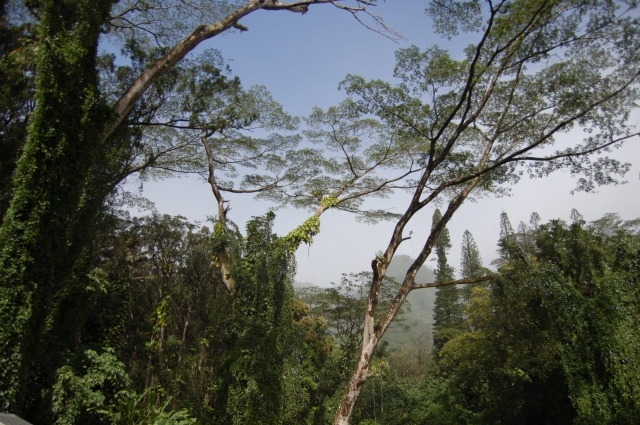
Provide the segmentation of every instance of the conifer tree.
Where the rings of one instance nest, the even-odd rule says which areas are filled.
[[[518,257],[520,252],[518,245],[517,236],[512,226],[507,213],[503,211],[500,216],[500,227],[499,251],[501,259],[497,260],[499,263]]]
[[[434,343],[434,348],[436,355],[448,340],[460,333],[463,325],[463,307],[460,303],[460,292],[456,285],[440,286],[436,292],[434,312],[434,323],[433,327]],[[446,226],[441,232],[434,245],[434,250],[436,254],[437,264],[435,272],[435,282],[445,282],[454,280],[454,269],[448,264],[447,257],[448,251],[451,247],[450,235]],[[432,227],[435,227],[442,217],[440,210],[436,209],[433,216],[432,223]]]
[[[461,274],[463,279],[474,278],[482,276],[485,272],[478,247],[471,233],[467,230],[464,231],[461,250]],[[470,301],[471,291],[472,285],[465,285],[461,292],[463,297],[466,302]]]

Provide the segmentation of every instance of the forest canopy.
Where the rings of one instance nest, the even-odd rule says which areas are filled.
[[[574,210],[569,224],[555,219],[543,225],[537,215],[514,231],[506,214],[501,215],[499,257],[493,269],[484,266],[471,232],[464,233],[459,274],[447,258],[452,247],[448,226],[460,207],[474,198],[508,195],[518,182],[563,171],[573,176],[580,192],[620,183],[632,165],[610,153],[640,137],[635,116],[640,95],[640,25],[636,1],[572,0],[431,1],[423,19],[443,40],[462,35],[468,44],[460,56],[435,45],[407,47],[397,50],[393,80],[370,79],[350,73],[339,86],[346,98],[334,106],[315,109],[302,119],[285,110],[265,87],[245,87],[217,51],[199,49],[223,33],[252,35],[245,18],[292,12],[311,16],[319,7],[356,18],[354,23],[392,39],[401,35],[375,13],[376,0],[224,1],[3,0],[0,4],[0,215],[0,409],[20,414],[35,424],[119,423],[377,423],[638,423],[638,342],[633,329],[638,320],[638,223],[611,214],[589,224]],[[370,224],[391,222],[388,244],[373,249],[369,270],[344,276],[334,287],[294,292],[295,252],[321,233],[321,220],[338,210]],[[158,213],[131,218],[129,207],[149,203],[125,190],[131,178],[159,180],[178,175],[197,175],[210,187],[215,215],[205,225]],[[251,211],[248,223],[236,223],[230,195],[256,196],[276,208],[300,208],[310,215],[286,234],[275,235],[273,209]],[[434,309],[420,325],[411,323],[411,300]],[[408,229],[424,214],[433,213],[431,225],[415,234]],[[419,246],[413,259],[400,261],[399,249],[409,241]],[[432,304],[411,295],[434,288]],[[390,335],[405,330],[410,340],[393,344]],[[437,263],[433,274],[418,274],[432,257]]]

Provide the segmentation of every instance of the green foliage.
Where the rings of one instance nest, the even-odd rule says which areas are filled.
[[[434,307],[434,320],[433,324],[434,336],[434,348],[436,355],[447,341],[454,337],[462,331],[464,323],[463,316],[463,307],[460,301],[460,290],[454,285],[450,285],[437,288]],[[451,246],[449,233],[446,227],[441,230],[434,244],[434,250],[436,254],[437,264],[435,271],[435,282],[444,282],[454,280],[454,271],[447,261],[447,253]],[[432,226],[435,228],[442,218],[440,211],[437,208],[434,213]]]
[[[201,136],[206,133],[225,153],[218,171],[233,179],[238,175],[236,167],[266,169],[264,174],[250,174],[244,180],[249,186],[271,185],[285,163],[278,153],[295,146],[299,139],[296,135],[271,135],[259,139],[240,132],[245,128],[294,130],[298,121],[284,112],[263,87],[244,90],[237,79],[230,77],[218,54],[206,51],[196,59],[185,60],[165,74],[147,91],[123,124],[109,140],[103,140],[102,126],[112,118],[104,104],[114,103],[134,79],[167,50],[148,47],[142,38],[131,37],[125,44],[122,55],[130,59],[116,62],[114,56],[97,57],[98,36],[104,33],[113,1],[88,2],[79,0],[70,2],[43,1],[30,4],[37,19],[37,36],[24,44],[17,36],[32,29],[27,23],[23,28],[6,28],[3,12],[0,33],[2,50],[11,49],[12,55],[2,55],[0,73],[14,84],[3,86],[0,108],[2,112],[2,167],[0,171],[0,210],[4,219],[0,243],[1,309],[4,323],[12,323],[0,333],[1,366],[0,407],[46,413],[46,406],[22,406],[22,398],[37,404],[46,387],[51,384],[56,369],[75,348],[75,336],[83,331],[83,319],[93,315],[81,307],[85,273],[92,268],[92,288],[107,287],[99,268],[85,263],[92,260],[90,251],[100,209],[119,183],[135,172],[143,177],[164,176],[169,173],[202,171]],[[124,13],[132,20],[157,6],[149,3]],[[32,106],[36,105],[27,139],[25,124]],[[28,368],[22,365],[22,353],[28,353],[34,364]],[[224,2],[206,2],[200,10],[221,7]],[[8,182],[20,152],[21,158],[15,171],[14,186]],[[165,16],[183,8],[173,4],[169,9],[161,8]],[[31,91],[32,75],[38,76],[35,96]],[[183,347],[184,338],[178,337],[173,345]],[[39,358],[49,350],[56,354]],[[23,347],[23,335],[30,335]],[[171,280],[175,270],[167,270]],[[158,354],[166,353],[164,344]]]
[[[472,331],[451,339],[440,352],[440,377],[468,423],[522,423],[630,424],[638,422],[640,407],[637,402],[640,389],[637,379],[640,359],[635,328],[640,315],[639,296],[636,283],[640,277],[637,259],[640,247],[637,236],[619,229],[610,229],[606,237],[589,229],[579,219],[569,226],[558,220],[525,230],[534,241],[526,257],[522,255],[527,239],[520,234],[511,234],[516,242],[503,244],[503,260],[500,277],[487,289],[474,287],[467,311]]]
[[[198,230],[181,217],[155,216],[132,219],[114,219],[95,242],[95,267],[86,281],[85,303],[91,306],[76,338],[95,350],[106,344],[115,348],[90,360],[68,360],[69,365],[60,369],[56,395],[58,420],[70,423],[153,423],[162,419],[175,424],[182,416],[198,418],[203,423],[252,420],[272,408],[281,414],[262,418],[259,423],[317,423],[325,414],[323,400],[335,391],[335,383],[325,369],[332,345],[325,320],[292,303],[290,282],[293,265],[285,261],[290,255],[266,228],[271,226],[273,215],[257,219],[251,229],[253,246],[236,232],[228,232],[227,247],[236,256],[234,262],[244,267],[236,274],[244,284],[231,296],[223,285],[212,260],[211,235],[206,229]],[[112,369],[119,371],[121,388],[111,384],[101,386],[89,384]]]
[[[211,339],[211,326],[225,301],[219,275],[211,261],[210,234],[207,229],[197,229],[180,217],[150,216],[141,218],[113,217],[105,218],[105,228],[100,231],[94,243],[91,261],[95,268],[88,280],[88,290],[77,295],[83,302],[82,309],[74,306],[74,311],[83,312],[75,316],[83,325],[73,337],[83,343],[78,349],[100,350],[104,345],[112,348],[124,365],[124,370],[138,393],[127,400],[128,410],[133,415],[151,412],[151,408],[170,412],[188,409],[201,418],[203,395],[212,381],[211,363],[214,353],[206,349]],[[74,360],[80,354],[73,353],[67,362],[77,371],[81,370]],[[148,423],[144,418],[139,423]],[[97,287],[105,290],[93,290]]]
[[[311,246],[314,236],[320,232],[320,221],[319,217],[314,215],[315,216],[310,217],[303,223],[288,234],[283,239],[283,244],[290,253],[294,253],[303,242]]]
[[[125,366],[116,356],[114,350],[107,348],[100,354],[92,350],[85,351],[86,359],[82,374],[78,376],[71,366],[64,366],[57,371],[57,380],[53,388],[53,403],[52,407],[56,425],[68,425],[89,423],[96,424],[123,425],[127,424],[180,425],[196,424],[196,420],[186,410],[168,411],[170,399],[162,401],[163,395],[151,388],[139,395],[132,388],[132,383],[125,370]]]
[[[636,423],[640,417],[639,388],[637,381],[639,354],[634,328],[640,315],[637,286],[638,277],[637,259],[640,248],[639,239],[620,233],[608,239],[602,239],[583,229],[580,223],[574,223],[568,228],[558,221],[542,228],[542,234],[537,240],[539,261],[544,261],[547,267],[531,270],[540,284],[536,294],[542,304],[544,315],[536,322],[541,324],[554,318],[549,325],[540,327],[555,334],[554,349],[558,356],[576,412],[576,423]]]
[[[481,3],[477,0],[468,0],[464,1],[431,2],[426,12],[434,19],[434,29],[439,33],[449,37],[458,35],[460,31],[469,32],[478,29],[482,22]]]
[[[327,321],[321,316],[311,313],[310,309],[301,301],[295,300],[292,306],[293,324],[289,349],[283,371],[283,397],[282,424],[324,424],[324,416],[327,411],[324,400],[335,392],[336,387],[331,375],[331,366],[328,360],[333,346],[333,339],[329,333]]]
[[[85,373],[78,377],[71,366],[62,366],[57,373],[57,381],[53,388],[53,412],[56,417],[56,423],[63,425],[69,425],[82,422],[106,423],[117,422],[118,417],[112,417],[116,412],[118,403],[131,395],[125,390],[131,385],[131,381],[124,369],[124,365],[119,361],[112,349],[107,349],[101,355],[91,350],[86,351],[87,364]]]
[[[282,422],[284,384],[283,378],[292,330],[292,278],[294,270],[293,257],[288,244],[271,233],[275,214],[269,213],[262,217],[255,217],[247,225],[247,237],[239,243],[240,249],[235,254],[233,273],[237,288],[232,297],[228,316],[222,319],[224,324],[215,337],[220,353],[215,365],[216,374],[211,390],[214,405],[210,413],[216,422],[236,424],[253,423],[278,424]]]

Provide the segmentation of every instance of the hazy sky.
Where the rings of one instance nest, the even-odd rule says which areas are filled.
[[[292,13],[260,11],[243,20],[249,31],[232,33],[210,40],[205,47],[218,49],[246,87],[257,84],[266,86],[287,111],[295,115],[306,116],[313,106],[327,107],[338,103],[345,95],[337,90],[338,84],[348,73],[390,80],[395,62],[394,52],[399,48],[416,45],[422,48],[436,44],[458,50],[466,40],[443,40],[431,33],[429,18],[423,13],[428,1],[410,0],[386,1],[373,10],[405,38],[395,42],[363,27],[348,14],[329,5],[312,7],[305,16]],[[628,185],[600,188],[597,193],[570,195],[574,183],[569,176],[559,173],[547,179],[531,181],[525,178],[514,189],[511,198],[487,198],[465,203],[449,224],[453,246],[449,260],[458,269],[460,245],[463,232],[467,229],[472,233],[480,248],[485,267],[495,258],[500,212],[507,212],[515,229],[520,220],[527,222],[532,211],[538,212],[544,222],[554,218],[569,219],[571,208],[576,208],[588,220],[596,219],[608,212],[618,212],[626,219],[640,217],[640,143],[636,138],[616,154],[635,165],[627,176]],[[391,235],[392,223],[370,226],[356,223],[347,213],[329,211],[322,216],[321,232],[311,247],[304,246],[298,250],[298,280],[324,285],[339,280],[341,273],[368,270],[375,253],[385,248]],[[192,220],[204,220],[215,213],[213,198],[206,181],[185,178],[155,183],[145,183],[143,195],[154,201],[159,213],[180,214]],[[251,216],[264,214],[271,205],[245,197],[233,197],[231,201],[230,219],[241,225]],[[409,230],[413,230],[413,238],[403,244],[399,253],[413,256],[418,252],[430,227],[433,209],[427,209]],[[275,231],[283,236],[310,215],[304,211],[278,210]],[[386,207],[403,213],[407,198],[398,196],[385,201]],[[636,124],[640,125],[640,114],[635,113]]]

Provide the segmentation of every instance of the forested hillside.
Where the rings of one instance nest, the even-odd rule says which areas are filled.
[[[510,196],[515,185],[560,174],[568,186],[526,195],[532,211],[545,199],[572,207],[568,191],[587,192],[598,203],[597,188],[627,183],[637,188],[633,157],[619,152],[640,142],[640,20],[637,0],[437,0],[420,6],[425,16],[404,16],[430,32],[420,46],[405,44],[388,61],[390,73],[384,78],[348,74],[336,85],[333,106],[311,107],[309,114],[286,110],[264,85],[246,87],[230,67],[234,51],[214,51],[221,36],[254,38],[252,28],[281,30],[283,15],[296,18],[296,37],[268,37],[275,56],[252,65],[257,82],[272,63],[302,62],[312,40],[331,51],[345,43],[351,54],[280,76],[290,94],[306,96],[296,84],[303,74],[319,78],[334,64],[346,65],[355,51],[381,56],[376,43],[351,45],[351,37],[331,38],[337,19],[349,18],[357,30],[399,43],[405,36],[375,12],[384,2],[362,0],[0,0],[0,410],[20,415],[34,424],[170,424],[640,424],[640,221],[612,212],[595,221],[572,209],[570,219],[543,222],[537,212],[514,228],[507,215],[474,217],[480,223],[499,222],[498,259],[487,265],[469,229],[457,247],[449,231],[461,209],[483,199]],[[342,230],[333,247],[347,243],[354,222],[368,223],[365,270],[338,270],[342,278],[328,287],[294,288],[297,253],[331,225]],[[163,184],[178,178],[206,188],[208,219],[198,222],[157,211],[143,190],[147,181]],[[637,196],[605,204],[608,211],[637,204]],[[306,31],[328,16],[332,18],[311,41]],[[460,249],[460,264],[452,263],[452,250]],[[286,232],[276,231],[278,219],[287,223]],[[410,243],[412,256],[400,255]]]
[[[234,244],[247,255],[242,275],[236,276],[240,298],[230,297],[212,257],[213,234],[207,226],[199,228],[179,217],[151,216],[147,218],[109,217],[94,244],[93,267],[80,296],[84,304],[69,307],[80,323],[72,336],[84,349],[56,371],[52,411],[56,423],[327,423],[354,361],[361,341],[368,272],[344,276],[343,281],[328,288],[310,286],[293,290],[291,257],[277,248],[280,239],[271,234],[272,215],[254,219]],[[640,264],[640,220],[623,221],[614,213],[587,224],[576,211],[570,224],[557,219],[542,224],[535,215],[515,233],[506,215],[500,218],[505,232],[501,238],[497,273],[492,281],[473,286],[465,297],[466,285],[450,286],[459,292],[455,302],[442,303],[451,296],[439,289],[415,291],[429,308],[409,303],[375,354],[371,376],[354,411],[353,423],[417,424],[570,423],[635,423],[640,417],[638,374],[640,347],[635,325],[640,319]],[[424,269],[421,277],[437,280],[437,276]],[[389,294],[399,284],[389,281]],[[271,249],[251,251],[254,245]]]

